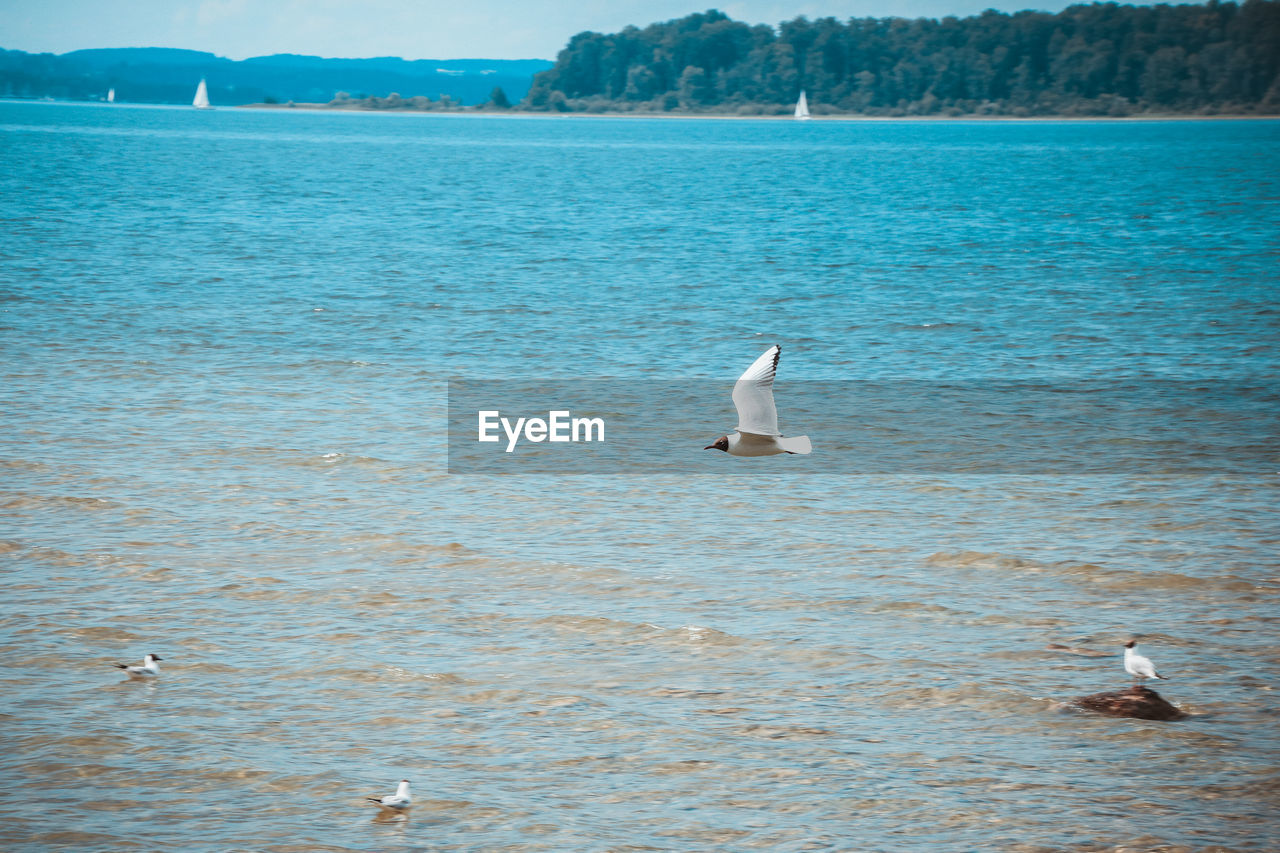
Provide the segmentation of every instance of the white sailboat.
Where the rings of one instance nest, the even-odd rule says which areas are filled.
[[[799,96],[795,109],[794,117],[798,120],[806,120],[810,119],[810,115],[805,92],[803,89]]]
[[[200,109],[212,109],[208,96],[206,82],[202,77],[197,89],[192,103],[195,108]]]
[[[115,90],[113,87],[109,89],[106,99],[108,103],[114,103],[115,99]]]

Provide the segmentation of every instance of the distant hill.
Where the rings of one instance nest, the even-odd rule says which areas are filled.
[[[118,102],[189,104],[200,78],[206,78],[211,101],[217,106],[271,101],[329,102],[341,91],[356,97],[396,93],[407,99],[418,95],[436,100],[445,95],[462,104],[473,105],[487,101],[494,88],[500,86],[513,103],[524,97],[535,74],[553,66],[548,60],[405,60],[400,58],[336,59],[287,54],[259,57],[236,61],[203,52],[164,48],[115,48],[82,50],[60,55],[0,50],[0,96],[100,101],[114,87]]]
[[[813,114],[912,115],[987,115],[1280,114],[1280,1],[1248,0],[1240,4],[1213,0],[1205,5],[1128,6],[1111,3],[1072,6],[1057,14],[1029,11],[1007,14],[990,10],[972,17],[918,18],[795,19],[775,27],[736,22],[716,10],[610,34],[584,32],[572,37],[553,68],[538,75],[523,107],[557,111],[776,114],[789,112],[803,88]]]

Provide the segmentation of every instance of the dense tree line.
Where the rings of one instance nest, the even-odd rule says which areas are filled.
[[[476,110],[507,110],[511,108],[511,103],[504,90],[499,86],[492,89],[488,100],[481,104],[467,108],[458,100],[444,93],[437,101],[423,96],[414,96],[406,98],[394,92],[385,97],[361,95],[353,98],[348,92],[338,92],[334,99],[323,106],[339,109],[375,111],[379,110],[394,111],[419,111],[417,112]],[[287,106],[296,106],[292,101]],[[268,101],[273,104],[279,101]]]
[[[1072,6],[1057,14],[1030,11],[1008,14],[992,11],[962,19],[857,18],[848,20],[798,18],[777,27],[744,24],[715,10],[608,35],[588,31],[573,37],[552,68],[537,75],[523,106],[530,109],[572,111],[672,111],[756,114],[787,111],[804,88],[814,114],[842,112],[875,115],[981,114],[1010,115],[1126,115],[1138,113],[1280,113],[1280,0],[1247,0],[1243,4],[1214,2],[1204,5],[1129,6],[1112,3]]]
[[[326,106],[335,108],[363,110],[418,111],[445,111],[456,110],[461,107],[460,102],[447,95],[442,95],[439,99],[434,101],[424,96],[414,96],[406,98],[394,92],[384,97],[360,95],[354,98],[347,92],[338,92]]]

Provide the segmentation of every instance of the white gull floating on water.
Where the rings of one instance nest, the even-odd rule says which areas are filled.
[[[772,392],[772,388],[780,355],[780,346],[775,345],[760,356],[742,375],[735,384],[732,396],[740,421],[733,435],[723,436],[703,449],[718,449],[735,456],[766,456],[782,454],[807,454],[811,452],[811,443],[807,436],[788,438],[782,436],[778,429],[778,415]]]
[[[116,667],[122,670],[131,678],[141,679],[152,678],[159,674],[159,668],[156,663],[162,659],[153,654],[146,654],[142,665],[135,665],[115,664]]]
[[[381,797],[367,797],[366,799],[384,808],[393,809],[404,809],[411,805],[410,782],[406,780],[401,780],[395,793]]]
[[[1165,676],[1161,676],[1157,673],[1151,660],[1136,653],[1136,641],[1130,640],[1125,644],[1124,665],[1126,671],[1138,681],[1151,678],[1167,680]]]

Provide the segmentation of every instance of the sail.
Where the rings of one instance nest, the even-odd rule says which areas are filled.
[[[115,88],[110,88],[107,94],[106,102],[113,103],[115,100]]]
[[[796,105],[794,114],[796,119],[809,119],[810,115],[805,92],[802,90]]]
[[[206,109],[210,108],[210,103],[207,92],[206,82],[203,78],[199,84],[193,100],[193,106],[197,108]]]

